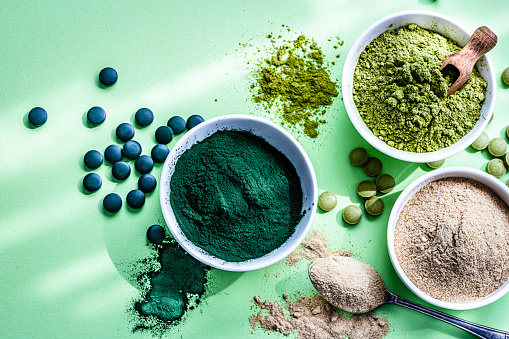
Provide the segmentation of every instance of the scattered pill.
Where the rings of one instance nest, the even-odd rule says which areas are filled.
[[[441,160],[431,162],[428,162],[426,163],[429,168],[435,169],[439,168],[445,163],[445,159]]]
[[[156,178],[152,175],[147,173],[148,174],[144,174],[139,178],[138,183],[138,187],[142,192],[147,193],[153,192],[156,187],[157,183],[157,182]]]
[[[114,69],[110,67],[106,67],[101,70],[99,74],[99,81],[105,86],[111,86],[116,83],[118,79],[118,75],[115,69]]]
[[[84,162],[87,167],[91,169],[94,169],[100,167],[103,162],[103,157],[101,153],[99,151],[95,150],[89,150],[84,156]]]
[[[497,178],[499,178],[503,176],[506,172],[506,167],[501,159],[493,159],[488,163],[487,168],[487,172]]]
[[[337,198],[335,194],[331,192],[327,191],[325,191],[320,194],[318,198],[318,204],[320,208],[324,211],[329,211],[335,208],[337,204]]]
[[[188,130],[190,130],[198,125],[204,121],[203,117],[202,117],[199,115],[192,115],[187,119],[186,126]]]
[[[507,86],[509,86],[509,67],[505,69],[502,73],[502,79],[503,83]]]
[[[386,194],[390,192],[394,189],[395,185],[395,180],[391,175],[387,174],[383,174],[379,176],[378,176],[375,182],[377,188],[380,193]]]
[[[186,122],[182,117],[178,116],[172,116],[168,121],[167,126],[171,128],[173,130],[174,134],[178,134],[183,133],[186,127]]]
[[[155,244],[159,244],[162,243],[165,237],[165,231],[163,227],[159,225],[153,225],[148,228],[147,233],[147,239],[151,242]]]
[[[40,126],[44,124],[47,120],[47,113],[43,108],[39,107],[35,107],[30,110],[28,115],[28,119],[31,124],[35,126]]]
[[[483,150],[488,146],[489,142],[489,136],[484,132],[483,131],[480,135],[471,145],[472,148],[479,151]]]
[[[140,108],[135,114],[135,120],[137,124],[141,127],[145,127],[150,125],[153,122],[154,116],[153,112],[150,109],[146,108]]]
[[[172,129],[170,127],[166,126],[161,126],[156,130],[155,134],[155,138],[158,144],[166,144],[170,143],[173,138],[174,134]]]
[[[167,146],[162,144],[157,144],[152,148],[151,152],[151,156],[155,163],[164,163],[165,160],[169,153],[169,150]]]
[[[94,173],[89,173],[84,177],[83,181],[83,185],[86,190],[90,192],[94,192],[100,189],[100,188],[102,184],[102,180],[100,176],[98,174]]]
[[[127,203],[130,207],[134,209],[138,209],[142,207],[144,205],[145,201],[145,196],[144,194],[141,190],[135,189],[129,192],[126,199]]]
[[[111,193],[107,195],[106,195],[103,200],[103,208],[109,212],[114,213],[118,211],[121,207],[122,205],[122,201],[121,197],[117,194],[115,193]]]
[[[141,145],[136,141],[132,140],[129,140],[124,144],[123,149],[123,153],[125,157],[131,160],[133,160],[139,157],[142,151]]]
[[[105,121],[106,117],[106,113],[103,108],[95,106],[91,108],[90,108],[87,113],[87,119],[89,123],[95,126],[102,124]]]
[[[365,201],[365,208],[367,213],[373,216],[377,216],[381,214],[384,210],[384,203],[382,199],[378,197],[375,196]]]
[[[507,169],[508,167],[509,169],[509,153],[506,153],[502,158],[503,161]]]
[[[360,167],[366,165],[369,159],[369,156],[367,152],[364,148],[359,148],[354,149],[350,152],[349,157],[350,162],[353,166]]]
[[[488,151],[492,156],[496,157],[500,157],[506,153],[507,149],[507,145],[505,141],[501,138],[497,137],[498,138],[494,138],[489,142],[488,147]]]
[[[141,174],[145,174],[150,172],[153,168],[154,164],[153,160],[150,156],[146,155],[142,155],[137,158],[135,162],[135,167],[137,171]]]
[[[129,164],[123,161],[118,161],[113,164],[112,169],[112,176],[118,180],[124,180],[128,178],[131,172],[131,168],[130,168]]]
[[[113,144],[108,146],[105,150],[104,155],[105,160],[111,164],[113,164],[117,162],[122,160],[123,156],[122,149],[119,145]]]
[[[354,225],[358,223],[361,220],[362,216],[362,212],[360,208],[358,206],[354,205],[348,205],[343,211],[342,215],[344,220],[347,224]]]
[[[383,167],[382,163],[378,158],[374,157],[370,157],[367,162],[362,168],[365,174],[369,176],[374,177],[378,176],[382,171]]]
[[[126,142],[130,140],[134,137],[135,132],[134,128],[131,124],[127,123],[121,123],[116,129],[116,135],[119,140],[123,142]]]
[[[377,189],[377,188],[376,184],[372,181],[367,180],[359,183],[357,187],[357,192],[360,198],[368,199],[376,195]]]

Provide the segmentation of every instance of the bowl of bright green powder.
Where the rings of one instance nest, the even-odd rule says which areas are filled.
[[[446,96],[447,90],[455,80],[454,72],[440,72],[440,66],[445,57],[460,50],[470,38],[471,32],[455,20],[434,12],[424,11],[404,11],[382,18],[366,29],[353,44],[345,61],[342,78],[342,88],[345,107],[352,123],[365,140],[385,154],[404,161],[424,163],[445,159],[468,147],[485,129],[493,112],[496,84],[493,67],[487,55],[480,58],[469,80],[454,94]]]
[[[266,267],[286,257],[300,244],[308,232],[315,214],[317,199],[317,184],[314,169],[305,151],[291,135],[279,126],[265,119],[246,115],[227,115],[205,121],[185,134],[172,149],[162,169],[159,194],[163,215],[170,231],[182,247],[190,254],[207,265],[228,271],[247,271]]]

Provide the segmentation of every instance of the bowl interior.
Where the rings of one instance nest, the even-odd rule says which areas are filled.
[[[185,250],[194,257],[210,266],[229,271],[247,271],[266,267],[282,259],[292,252],[302,241],[308,232],[315,214],[317,198],[317,186],[315,173],[311,163],[303,148],[287,131],[270,121],[257,117],[245,115],[227,115],[205,121],[186,133],[177,143],[170,152],[163,166],[160,181],[160,202],[163,215],[167,225],[174,237]],[[210,255],[187,239],[177,222],[170,201],[171,188],[170,183],[175,165],[182,154],[193,145],[220,130],[237,130],[249,132],[262,138],[277,149],[289,159],[295,167],[300,179],[303,193],[302,219],[296,227],[294,234],[280,247],[262,257],[241,262],[228,262]]]
[[[440,14],[427,11],[407,11],[394,14],[381,19],[369,27],[360,35],[351,48],[345,61],[342,78],[342,91],[346,110],[353,124],[362,137],[378,150],[392,157],[405,161],[422,163],[441,160],[456,154],[470,145],[482,133],[489,121],[494,108],[496,82],[492,65],[487,54],[479,59],[476,66],[482,76],[487,82],[486,99],[481,108],[481,116],[471,131],[456,143],[448,147],[432,152],[418,153],[403,151],[389,146],[375,136],[363,121],[354,102],[352,93],[353,85],[353,77],[359,56],[370,42],[384,32],[390,30],[413,23],[417,24],[423,28],[436,32],[457,42],[460,46],[464,46],[468,41],[472,33],[456,21]]]
[[[394,239],[394,234],[398,218],[404,207],[413,195],[423,187],[431,182],[445,178],[454,177],[468,178],[483,184],[489,188],[503,200],[509,206],[509,189],[501,182],[497,179],[486,173],[475,169],[460,167],[449,167],[435,170],[424,175],[412,182],[400,195],[396,201],[390,215],[387,234],[389,255],[393,266],[399,277],[410,290],[419,297],[429,303],[444,308],[458,310],[474,309],[492,303],[501,297],[509,291],[509,280],[504,283],[500,288],[481,299],[467,303],[454,303],[446,302],[433,298],[416,287],[404,272],[399,262],[395,252]]]

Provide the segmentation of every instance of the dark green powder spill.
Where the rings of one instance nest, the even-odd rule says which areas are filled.
[[[160,264],[160,270],[143,274],[139,279],[149,279],[149,286],[142,300],[137,302],[134,307],[140,316],[140,320],[134,330],[147,329],[164,333],[165,327],[176,324],[181,319],[191,303],[190,296],[200,297],[205,292],[206,276],[207,266],[198,261],[188,254],[176,243],[165,244],[159,248],[159,253],[158,260]]]
[[[285,156],[261,138],[250,133],[237,131],[219,131],[193,146],[179,157],[170,185],[171,189],[170,201],[177,220],[182,230],[189,240],[212,255],[230,262],[238,262],[261,257],[279,247],[291,236],[302,217],[301,213],[303,198],[300,180],[293,165]]]

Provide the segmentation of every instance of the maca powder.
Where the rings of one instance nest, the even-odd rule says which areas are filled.
[[[299,178],[293,164],[281,153],[263,139],[248,132],[225,130],[215,133],[194,145],[182,154],[175,166],[170,185],[170,202],[179,226],[188,239],[211,255],[229,262],[238,262],[261,257],[279,247],[292,235],[302,216],[303,195]]]

